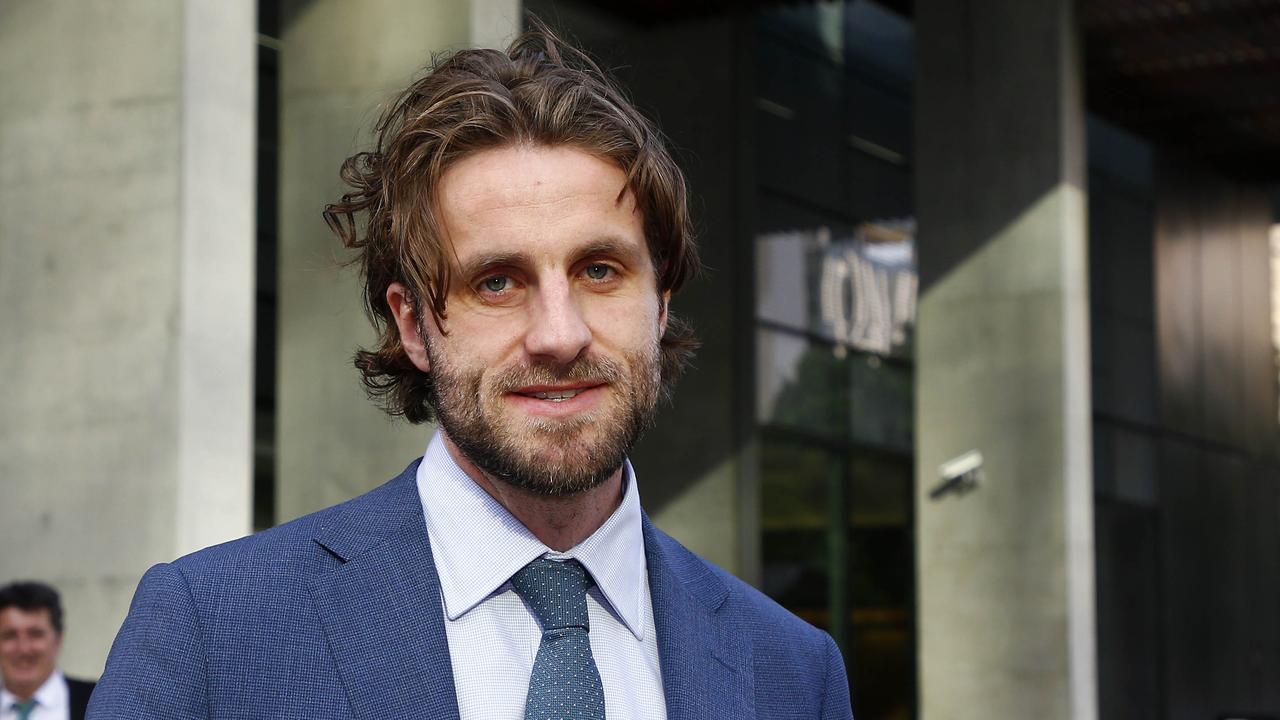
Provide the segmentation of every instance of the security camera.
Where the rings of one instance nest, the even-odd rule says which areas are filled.
[[[963,495],[977,487],[981,479],[983,463],[983,457],[980,451],[972,450],[939,465],[938,472],[940,482],[930,492],[930,498],[935,500],[949,493]]]

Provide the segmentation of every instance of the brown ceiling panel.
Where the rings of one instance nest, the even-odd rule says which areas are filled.
[[[1239,175],[1271,180],[1280,179],[1280,0],[1080,0],[1079,16],[1084,38],[1089,109],[1141,135]]]
[[[1088,109],[1138,134],[1240,176],[1280,181],[1280,0],[1078,0],[1077,12],[1084,39]],[[817,0],[586,0],[589,4],[640,24],[657,24],[716,14],[757,11],[761,8],[811,3]],[[909,18],[912,0],[877,0]]]

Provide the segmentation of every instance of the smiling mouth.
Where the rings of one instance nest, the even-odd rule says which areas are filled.
[[[582,390],[577,389],[573,390],[534,393],[530,396],[540,399],[556,402],[560,402],[572,398],[579,394]]]
[[[553,402],[557,403],[572,399],[580,394],[600,386],[598,385],[579,387],[532,391],[516,391],[516,394],[526,397]]]

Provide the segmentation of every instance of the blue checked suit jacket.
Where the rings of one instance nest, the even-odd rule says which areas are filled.
[[[439,586],[415,482],[417,461],[396,478],[366,495],[253,536],[207,549],[145,573],[88,709],[88,719],[155,718],[457,719],[458,714]],[[693,554],[644,519],[644,535],[665,696],[670,720],[828,719],[852,718],[844,663],[830,637],[795,617],[746,584]]]

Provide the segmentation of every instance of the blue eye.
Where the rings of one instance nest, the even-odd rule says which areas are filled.
[[[588,266],[585,271],[586,276],[590,279],[595,280],[602,280],[606,278],[611,271],[610,267],[603,264],[597,263]]]
[[[484,280],[482,284],[485,290],[494,293],[501,293],[509,287],[510,280],[507,276],[493,276]]]

